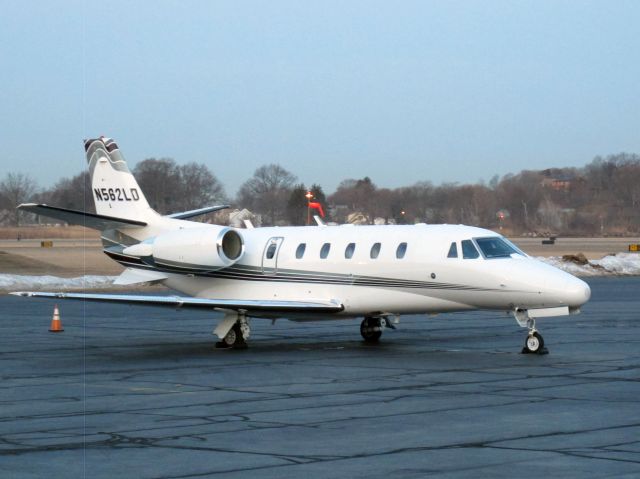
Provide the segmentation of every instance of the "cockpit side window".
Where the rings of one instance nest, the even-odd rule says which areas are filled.
[[[458,258],[457,242],[452,242],[448,253],[447,258]]]
[[[479,257],[479,253],[471,240],[464,240],[461,242],[463,257],[465,259],[475,259]]]
[[[487,237],[483,238],[475,238],[476,243],[482,252],[485,258],[489,259],[498,258],[510,258],[512,254],[520,254],[526,256],[519,249],[503,238],[499,237]]]

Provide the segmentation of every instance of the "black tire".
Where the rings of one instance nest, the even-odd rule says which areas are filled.
[[[225,344],[229,347],[233,347],[234,344],[237,340],[237,334],[236,329],[234,324],[234,327],[230,330],[229,331],[223,340]]]
[[[525,341],[525,346],[524,346],[528,353],[539,353],[543,351],[544,347],[544,341],[542,336],[538,332],[534,332],[533,334],[528,335]]]
[[[228,348],[239,349],[247,349],[247,344],[242,333],[242,330],[239,323],[235,323],[233,327],[227,334],[223,340],[223,341],[227,346]]]
[[[378,320],[375,318],[366,318],[361,322],[360,331],[362,336],[365,341],[369,343],[374,343],[378,342],[382,334],[382,332]]]

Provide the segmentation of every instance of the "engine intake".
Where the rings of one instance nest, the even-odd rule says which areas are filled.
[[[223,232],[220,242],[218,243],[218,247],[221,251],[219,253],[232,261],[236,261],[244,254],[244,243],[242,237],[234,230],[228,229]]]

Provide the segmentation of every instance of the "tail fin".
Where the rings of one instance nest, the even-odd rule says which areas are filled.
[[[91,179],[93,195],[97,214],[138,221],[149,222],[160,216],[149,205],[136,180],[128,168],[124,159],[117,145],[112,139],[101,137],[97,139],[85,139],[85,148]]]

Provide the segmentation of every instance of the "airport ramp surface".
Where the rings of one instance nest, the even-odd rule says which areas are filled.
[[[65,332],[48,333],[53,304],[0,295],[3,339],[0,343],[2,415],[0,419],[0,469],[7,478],[126,477],[153,478],[202,477],[319,478],[332,477],[512,477],[532,470],[538,477],[639,477],[638,438],[640,434],[640,368],[638,322],[640,277],[588,279],[594,295],[582,314],[538,321],[551,353],[545,356],[519,354],[524,335],[513,319],[502,314],[482,312],[402,317],[399,330],[386,332],[379,345],[367,345],[360,340],[357,320],[304,324],[254,321],[251,348],[245,351],[217,350],[210,332],[214,322],[211,313],[136,308],[127,306],[63,303],[60,312]]]

